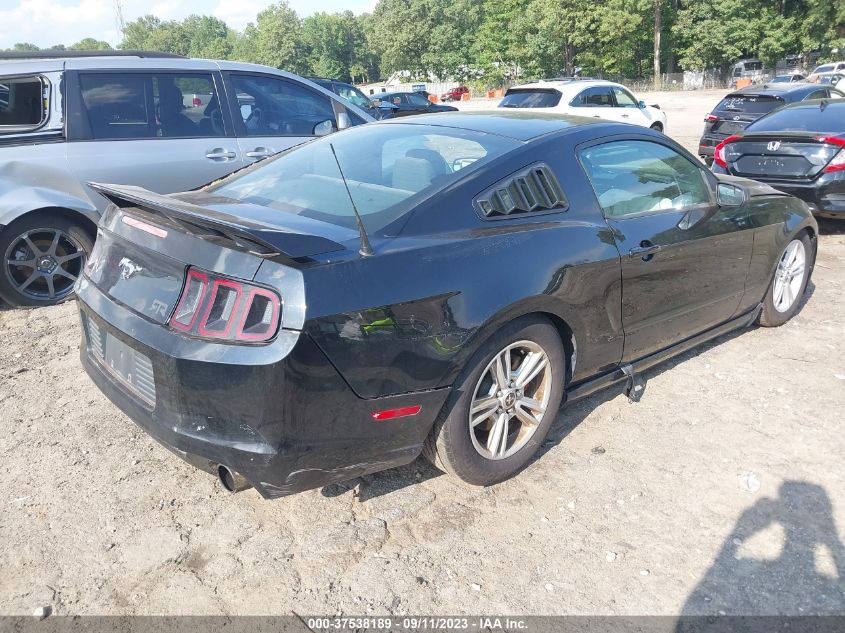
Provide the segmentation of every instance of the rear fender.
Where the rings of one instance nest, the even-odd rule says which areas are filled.
[[[6,225],[32,211],[48,208],[60,208],[79,214],[95,225],[100,218],[100,212],[83,185],[65,170],[45,166],[43,162],[19,161],[10,161],[0,162],[0,225]],[[106,202],[103,198],[101,207],[105,208]]]

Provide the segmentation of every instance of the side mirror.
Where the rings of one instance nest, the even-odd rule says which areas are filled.
[[[334,123],[330,120],[325,120],[315,125],[313,129],[313,134],[316,136],[324,136],[330,134],[334,131]]]
[[[737,186],[725,183],[719,183],[717,191],[717,199],[720,206],[727,207],[735,207],[740,206],[746,202],[746,195],[744,190]]]
[[[645,109],[647,106],[647,104],[642,100],[641,99],[638,103],[638,107],[641,109]]]
[[[337,129],[342,130],[351,127],[352,123],[350,118],[347,112],[340,112],[337,116]]]

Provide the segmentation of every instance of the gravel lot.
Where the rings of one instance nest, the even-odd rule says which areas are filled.
[[[330,614],[479,613],[514,614],[845,613],[845,433],[845,336],[845,222],[823,224],[817,268],[803,310],[782,329],[745,329],[650,371],[643,401],[633,405],[615,390],[563,409],[540,458],[514,480],[486,489],[470,488],[439,474],[424,461],[341,485],[267,503],[253,491],[229,496],[212,477],[188,467],[141,432],[95,389],[78,365],[79,328],[74,304],[30,311],[0,309],[0,476],[0,613],[29,615],[42,606],[57,614]],[[669,112],[669,132],[694,150],[704,116],[722,92],[643,95]]]

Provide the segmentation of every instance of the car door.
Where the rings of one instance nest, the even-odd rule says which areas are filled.
[[[639,103],[631,93],[622,87],[614,86],[612,90],[614,98],[615,108],[615,115],[619,121],[640,125],[648,128],[652,122],[650,117],[646,110],[639,107]]]
[[[644,138],[618,138],[610,141],[599,141],[579,148],[579,158],[593,188],[600,207],[615,236],[622,262],[622,319],[625,336],[623,361],[628,362],[645,356],[730,319],[736,312],[743,294],[752,245],[752,232],[745,207],[719,207],[716,203],[713,178],[697,161],[671,144]]]
[[[240,72],[228,72],[224,74],[238,144],[246,165],[314,138],[337,130],[337,113],[346,109],[330,97],[292,79],[267,74]]]
[[[219,74],[212,71],[136,71],[130,70],[84,71],[66,73],[68,95],[67,154],[70,166],[80,181],[138,185],[159,193],[168,193],[189,190],[226,175],[242,166],[241,156],[231,128],[231,118],[218,106],[222,83]],[[105,199],[92,193],[92,199],[101,207],[105,207]]]
[[[583,116],[590,116],[610,120],[621,120],[621,112],[617,112],[613,95],[612,90],[610,86],[594,86],[585,89],[574,98],[570,103],[573,113]]]

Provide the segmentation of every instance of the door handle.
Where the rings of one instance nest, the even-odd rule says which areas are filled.
[[[257,147],[252,150],[246,152],[245,155],[246,157],[255,158],[263,158],[271,155],[275,153],[273,149],[265,147]]]
[[[620,115],[624,118],[629,118],[629,116],[630,115],[622,113],[624,114]]]
[[[629,255],[630,258],[641,257],[643,261],[650,261],[661,248],[661,247],[647,240],[643,240],[638,247],[630,248]]]
[[[236,152],[222,148],[214,148],[205,154],[205,157],[211,160],[220,161],[225,161],[236,157]]]

